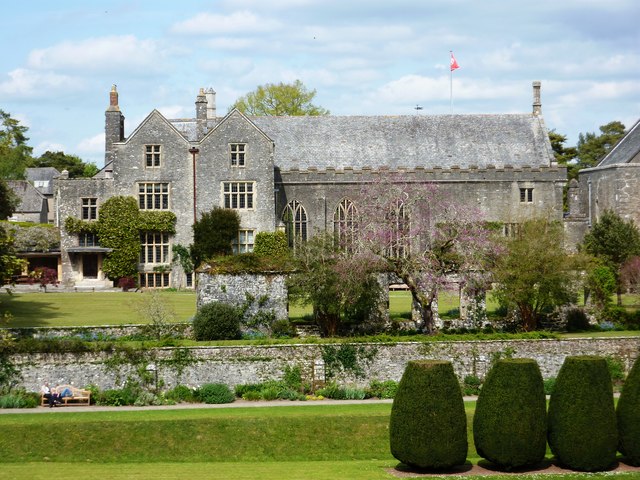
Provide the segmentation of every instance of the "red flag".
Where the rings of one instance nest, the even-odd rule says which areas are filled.
[[[450,63],[450,70],[453,71],[459,68],[460,68],[452,52],[450,52],[451,56]]]

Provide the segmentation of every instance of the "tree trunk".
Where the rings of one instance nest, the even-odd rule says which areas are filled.
[[[535,311],[530,308],[524,307],[520,307],[519,310],[522,318],[522,322],[523,330],[527,332],[536,330],[537,326],[537,320],[536,316]]]
[[[433,310],[432,306],[435,295],[434,293],[426,294],[418,289],[416,281],[409,275],[401,277],[407,286],[412,295],[412,308],[419,314],[421,321],[421,325],[418,326],[420,331],[429,335],[435,333],[435,328]]]

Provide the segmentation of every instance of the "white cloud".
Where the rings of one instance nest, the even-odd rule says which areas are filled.
[[[281,22],[273,19],[258,16],[247,10],[233,12],[229,15],[222,15],[202,12],[184,21],[176,23],[171,27],[171,31],[178,34],[215,36],[228,34],[249,35],[277,31],[285,27]]]
[[[131,72],[151,71],[156,72],[161,68],[160,61],[164,56],[162,51],[156,41],[150,40],[141,40],[132,35],[97,37],[76,42],[66,41],[48,48],[33,50],[28,56],[28,65],[33,69],[54,70],[59,69],[83,72],[101,72],[105,71],[114,72],[122,71]]]
[[[44,98],[51,97],[52,93],[78,91],[84,87],[84,83],[80,79],[66,75],[62,75],[51,72],[40,72],[28,69],[19,68],[8,73],[9,79],[0,83],[0,96],[10,96],[13,100],[17,97]]]
[[[61,151],[66,152],[66,148],[64,144],[44,140],[34,147],[34,155],[37,156],[43,155],[42,154],[47,151],[54,152]]]
[[[90,137],[81,140],[79,144],[77,145],[76,150],[81,153],[87,154],[91,154],[104,153],[105,143],[105,133],[100,133]]]

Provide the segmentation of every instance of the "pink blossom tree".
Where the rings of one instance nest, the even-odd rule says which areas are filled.
[[[492,235],[478,209],[461,204],[433,183],[412,183],[393,176],[382,176],[380,180],[362,187],[357,204],[359,209],[358,241],[360,249],[370,252],[383,263],[385,269],[397,275],[407,286],[412,295],[415,319],[422,323],[422,330],[427,333],[434,333],[433,305],[439,289],[445,288],[452,275],[456,275],[464,289],[471,294],[488,287],[490,267],[498,252],[499,246],[491,239]]]

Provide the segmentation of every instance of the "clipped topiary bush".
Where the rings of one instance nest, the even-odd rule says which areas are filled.
[[[618,401],[616,414],[619,436],[619,442],[618,449],[625,457],[625,462],[635,466],[640,466],[640,363],[637,359],[626,380]]]
[[[488,374],[477,401],[473,425],[474,442],[478,454],[503,469],[507,470],[536,465],[544,459],[546,450],[546,400],[543,387],[543,380],[537,363],[531,359],[504,359],[496,362]]]
[[[227,385],[219,383],[204,384],[199,390],[198,393],[199,398],[205,403],[210,404],[218,404],[231,403],[236,399],[234,394]]]
[[[229,340],[241,338],[241,333],[240,324],[242,315],[238,308],[224,303],[213,302],[202,306],[195,315],[193,322],[193,330],[195,339],[199,341],[216,340]]]
[[[425,360],[423,361],[410,361],[405,370],[394,399],[390,419],[390,445],[392,455],[401,462],[409,466],[424,469],[442,470],[466,463],[467,445],[466,417],[461,390],[451,363],[446,361]]]
[[[548,441],[553,453],[562,464],[574,470],[583,471],[602,471],[608,469],[615,462],[617,445],[617,430],[611,379],[605,358],[593,356],[575,356],[566,358],[557,376],[555,387],[550,399],[548,415]]]

